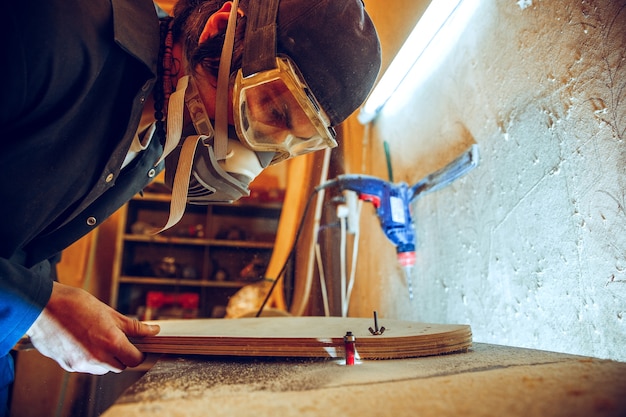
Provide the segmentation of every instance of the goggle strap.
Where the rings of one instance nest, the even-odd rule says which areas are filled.
[[[193,135],[186,138],[182,146],[173,182],[169,216],[167,222],[163,227],[150,230],[150,234],[157,234],[170,228],[179,222],[184,214],[187,202],[188,190],[196,148],[199,141],[208,137],[201,135]]]
[[[242,73],[244,77],[260,72],[271,69],[276,68],[276,47],[277,17],[279,2],[281,0],[269,0],[262,2],[252,0],[249,8],[249,12],[247,17],[244,48],[242,60]]]
[[[228,108],[230,107],[228,93],[228,88],[232,56],[234,44],[235,31],[239,0],[234,0],[231,7],[224,43],[220,59],[220,63],[218,71],[218,82],[216,94],[215,127],[215,133],[214,146],[215,156],[218,161],[225,159],[227,155],[228,135]]]

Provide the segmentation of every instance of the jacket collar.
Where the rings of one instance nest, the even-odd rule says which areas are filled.
[[[156,75],[157,61],[160,40],[159,31],[159,22],[153,2],[149,0],[111,0],[113,12],[114,32],[115,41],[127,52],[135,57],[146,65],[152,73]]]

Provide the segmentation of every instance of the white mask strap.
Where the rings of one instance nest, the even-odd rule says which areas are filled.
[[[207,136],[201,135],[193,135],[187,137],[183,143],[175,173],[174,182],[173,182],[169,217],[166,224],[162,227],[151,230],[151,234],[157,234],[172,227],[179,222],[184,214],[187,202],[189,179],[191,175],[196,148],[199,141],[207,138]]]
[[[221,53],[217,84],[216,99],[215,122],[215,133],[214,148],[215,156],[218,161],[225,159],[227,155],[228,143],[228,110],[231,105],[228,95],[228,91],[230,71],[234,42],[235,31],[239,0],[233,0],[228,21],[223,48]]]
[[[150,231],[153,234],[157,234],[172,227],[181,219],[184,213],[187,201],[188,185],[194,158],[197,142],[205,136],[193,136],[187,138],[183,144],[175,175],[170,205],[170,212],[166,225],[161,228],[156,228]],[[157,165],[163,161],[178,145],[181,138],[183,126],[183,119],[185,100],[185,95],[189,82],[189,76],[185,76],[180,78],[177,84],[176,91],[170,96],[167,114],[167,130],[163,153],[155,165]]]

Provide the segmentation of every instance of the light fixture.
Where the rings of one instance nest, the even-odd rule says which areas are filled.
[[[460,34],[465,27],[480,0],[432,0],[430,4],[401,48],[379,81],[369,97],[359,112],[358,119],[363,125],[371,122],[398,88],[412,68],[420,61],[420,65],[427,71],[431,71],[435,66],[431,59],[439,58],[449,50],[451,44]],[[426,53],[437,42],[436,53]],[[423,59],[426,55],[431,56],[430,63]],[[443,48],[441,44],[447,42],[447,47]]]

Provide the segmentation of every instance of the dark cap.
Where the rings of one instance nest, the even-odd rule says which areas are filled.
[[[296,64],[317,99],[329,117],[333,126],[341,123],[357,109],[367,97],[375,81],[381,66],[381,51],[378,36],[371,20],[365,11],[362,0],[280,0],[277,22],[277,52],[289,56]]]

